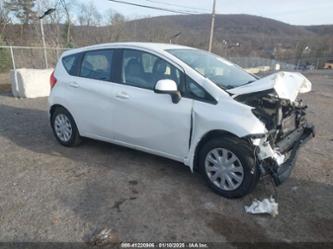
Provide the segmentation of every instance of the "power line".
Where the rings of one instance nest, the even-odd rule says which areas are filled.
[[[192,12],[184,10],[178,10],[165,8],[161,7],[145,5],[141,4],[119,0],[109,0],[109,1],[117,3],[125,4],[140,7],[147,8],[157,10],[169,12],[173,13],[189,15],[187,14],[202,14],[198,12]]]
[[[118,0],[108,0],[110,1],[118,3],[130,5],[140,7],[147,8],[151,9],[164,11],[173,13],[182,14],[197,14],[199,13],[195,13],[187,11],[170,9],[166,8],[153,6],[140,4],[131,2],[124,1]]]
[[[144,0],[148,2],[162,4],[170,6],[171,5],[176,7],[185,8],[193,10],[198,10],[202,11],[209,12],[209,10],[200,8],[193,7],[182,5],[171,3],[173,4],[169,3],[160,1],[150,0]]]

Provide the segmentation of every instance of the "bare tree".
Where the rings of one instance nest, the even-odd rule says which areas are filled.
[[[7,25],[9,24],[11,20],[9,16],[9,10],[5,8],[4,3],[2,2],[0,2],[0,35],[4,33],[5,30]]]
[[[36,0],[6,0],[4,3],[5,8],[9,11],[13,13],[16,18],[23,24],[30,24],[36,17],[36,13],[35,8]]]
[[[102,23],[107,26],[111,25],[112,24],[112,20],[114,12],[115,11],[111,8],[110,8],[105,11],[104,12],[102,16]]]
[[[91,1],[87,4],[80,4],[79,7],[79,11],[78,20],[80,25],[83,26],[98,26],[101,24],[102,16],[100,12],[98,11],[96,7],[92,1]]]
[[[12,13],[15,18],[20,22],[21,26],[21,39],[23,39],[23,34],[25,29],[28,28],[29,24],[33,23],[36,18],[36,13],[35,8],[36,0],[5,0],[4,3],[4,7],[10,12],[8,13]]]
[[[112,17],[112,25],[116,25],[123,24],[126,20],[125,18],[121,13],[115,12]]]
[[[116,42],[121,40],[125,29],[125,24],[126,20],[124,16],[121,13],[113,11],[114,10],[109,9],[104,15],[107,23],[109,26],[109,39],[110,41],[114,41]]]
[[[72,18],[73,14],[72,12],[73,8],[76,3],[75,0],[70,1],[68,0],[59,0],[60,3],[64,11],[66,18],[64,23],[66,32],[65,33],[64,35],[66,40],[66,47],[71,47],[73,46],[72,41],[71,30],[72,22]]]

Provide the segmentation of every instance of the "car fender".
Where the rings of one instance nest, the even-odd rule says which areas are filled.
[[[58,106],[65,108],[72,116],[74,120],[79,131],[80,131],[80,124],[78,123],[78,119],[76,118],[76,114],[72,111],[70,105],[66,99],[68,99],[67,98],[60,94],[60,90],[59,93],[59,95],[56,88],[58,84],[57,84],[55,88],[52,91],[52,95],[51,93],[48,99],[49,112],[48,113],[50,121],[51,119],[51,111],[53,107]]]
[[[189,152],[184,163],[193,170],[195,156],[197,147],[202,139],[209,133],[213,131],[221,131],[225,133],[228,133],[240,138],[256,134],[264,134],[268,132],[265,126],[251,111],[252,108],[246,105],[237,102],[231,98],[221,98],[218,103],[215,105],[198,101],[194,101],[192,113],[192,132]]]

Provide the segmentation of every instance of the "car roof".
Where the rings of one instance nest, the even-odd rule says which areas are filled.
[[[73,49],[68,50],[64,52],[64,55],[70,55],[70,54],[82,52],[92,50],[100,49],[117,48],[129,48],[146,49],[157,52],[161,53],[168,49],[195,49],[195,48],[174,44],[160,43],[140,42],[122,42],[120,43],[108,43],[100,44],[89,46]]]

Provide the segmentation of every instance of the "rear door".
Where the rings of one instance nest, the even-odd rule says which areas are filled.
[[[70,100],[71,110],[73,113],[81,134],[85,136],[94,137],[112,138],[111,126],[112,120],[112,110],[114,107],[110,100],[114,93],[112,81],[113,73],[113,58],[115,51],[110,49],[87,51],[81,55],[80,66],[76,76],[71,78],[67,85]]]
[[[115,84],[114,95],[115,104],[116,108],[114,109],[112,127],[115,139],[118,141],[128,145],[133,145],[146,150],[171,158],[182,161],[188,152],[191,126],[191,113],[193,100],[186,98],[182,98],[178,104],[173,104],[170,95],[164,94],[158,94],[154,92],[154,87],[157,81],[161,79],[172,79],[177,83],[179,88],[182,88],[184,75],[181,70],[158,56],[142,51],[125,49],[123,52],[122,63],[121,84]]]

